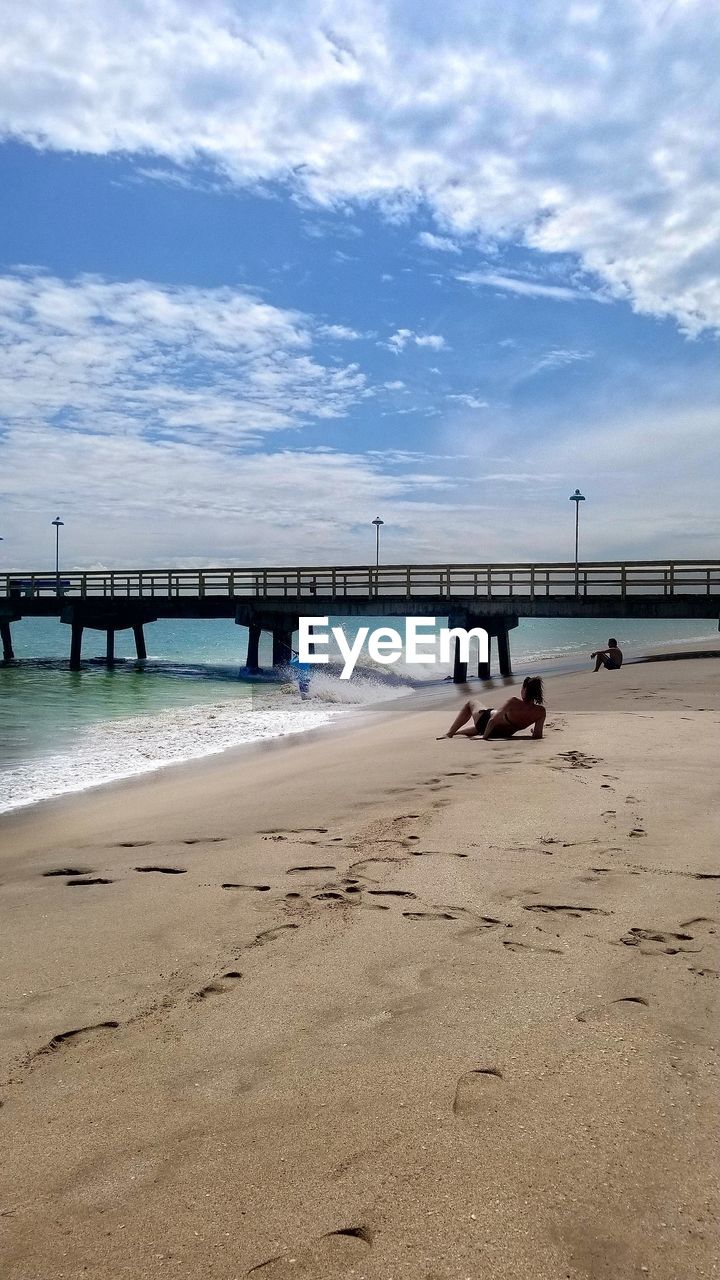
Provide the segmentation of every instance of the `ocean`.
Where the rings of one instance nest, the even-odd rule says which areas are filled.
[[[103,632],[85,631],[83,670],[68,671],[69,629],[55,619],[26,619],[12,626],[16,661],[0,667],[0,812],[224,750],[232,746],[311,729],[351,711],[353,707],[409,695],[422,683],[442,680],[449,672],[439,666],[362,668],[347,682],[319,667],[313,676],[310,699],[302,701],[292,681],[248,678],[242,670],[247,636],[244,629],[227,620],[163,620],[146,627],[148,658],[142,665],[135,660],[131,631],[116,633],[116,667],[105,669]],[[702,620],[568,620],[524,619],[510,637],[515,673],[580,666],[613,633],[628,655],[688,641],[718,642],[716,623]],[[392,625],[402,631],[402,619],[361,619],[363,625]],[[261,662],[270,667],[269,646],[261,650]],[[348,637],[360,622],[343,622]]]

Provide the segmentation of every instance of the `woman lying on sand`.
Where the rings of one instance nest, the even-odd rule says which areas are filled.
[[[494,710],[486,707],[476,700],[469,700],[463,706],[447,733],[438,738],[451,738],[457,735],[471,737],[480,736],[484,739],[494,738],[507,738],[533,725],[532,738],[542,739],[546,712],[543,702],[543,685],[540,677],[526,677],[523,683],[520,698],[510,698],[500,709]],[[470,719],[473,723],[470,727],[462,728]]]

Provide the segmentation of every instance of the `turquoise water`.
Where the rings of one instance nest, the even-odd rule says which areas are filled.
[[[134,660],[132,632],[116,634],[117,667],[109,671],[103,666],[104,634],[85,632],[83,670],[68,672],[69,628],[52,619],[26,619],[12,626],[16,663],[0,667],[0,811],[179,761],[220,751],[237,744],[311,728],[347,711],[351,706],[409,693],[413,683],[445,678],[447,670],[438,666],[363,669],[348,683],[319,668],[313,680],[311,700],[303,703],[292,683],[242,678],[247,635],[244,629],[227,620],[163,620],[146,627],[148,661],[141,665]],[[690,640],[718,643],[716,623],[702,620],[531,620],[523,620],[510,637],[516,672],[558,663],[580,664],[613,633],[628,654]],[[394,625],[402,631],[402,620],[362,619],[362,625]],[[261,662],[271,665],[269,647],[261,648]],[[343,623],[349,637],[360,622]]]

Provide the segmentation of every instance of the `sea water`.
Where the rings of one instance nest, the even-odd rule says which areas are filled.
[[[132,632],[116,633],[116,666],[108,671],[104,664],[104,633],[85,631],[82,670],[68,671],[69,629],[55,619],[26,619],[12,626],[16,661],[0,667],[0,812],[223,750],[232,746],[302,731],[325,724],[355,707],[409,694],[420,683],[445,679],[449,671],[434,665],[364,669],[347,682],[319,666],[313,676],[310,700],[302,701],[291,679],[251,678],[243,667],[248,632],[227,620],[162,620],[146,627],[148,659],[141,663],[135,660]],[[690,641],[717,643],[716,623],[702,620],[564,620],[526,619],[510,635],[515,672],[581,665],[613,633],[628,653]],[[402,627],[402,619],[340,620],[349,639],[360,625]],[[261,663],[270,668],[270,648],[261,647]]]

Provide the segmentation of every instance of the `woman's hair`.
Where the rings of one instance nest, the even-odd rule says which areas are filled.
[[[522,688],[526,695],[527,700],[542,706],[544,699],[543,683],[541,678],[537,676],[529,676],[524,679]]]

